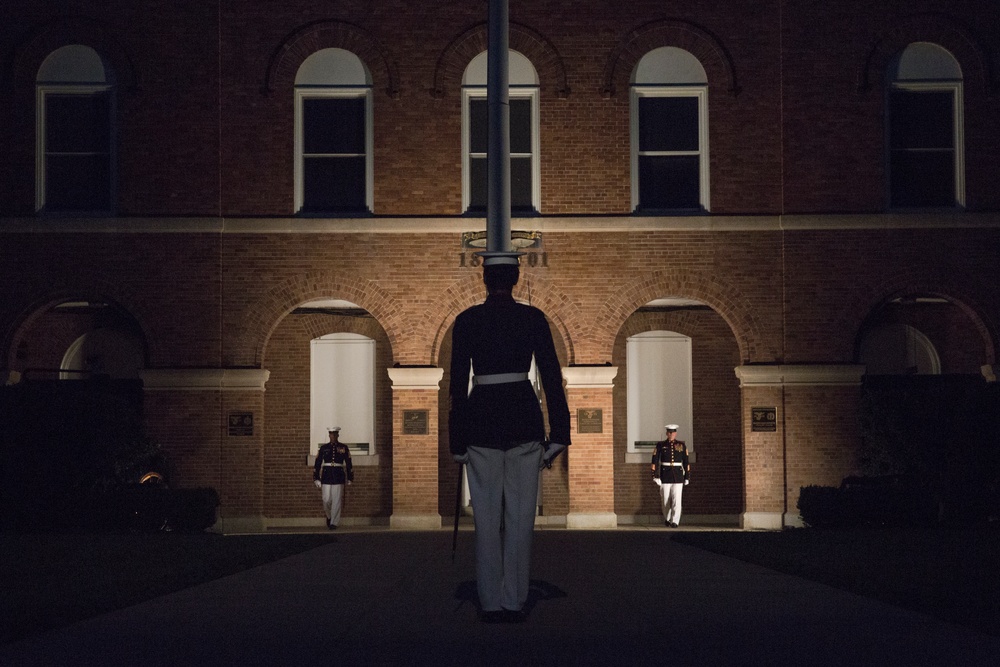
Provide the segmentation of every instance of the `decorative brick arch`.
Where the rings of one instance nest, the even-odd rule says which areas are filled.
[[[485,297],[485,290],[480,273],[474,273],[450,286],[428,311],[428,317],[439,324],[431,340],[430,363],[441,366],[440,352],[446,334],[460,313],[471,306],[482,303]],[[566,364],[573,363],[574,355],[573,340],[566,325],[566,319],[563,314],[570,303],[568,297],[552,287],[547,280],[522,273],[521,277],[513,292],[513,297],[520,302],[528,303],[540,309],[557,331],[567,355]]]
[[[720,40],[706,29],[693,23],[676,19],[660,19],[642,25],[623,36],[610,54],[605,69],[602,91],[605,97],[614,97],[619,89],[628,90],[632,73],[643,56],[656,48],[672,46],[686,50],[696,57],[705,69],[710,85],[725,82],[725,90],[735,97],[740,91],[732,59]]]
[[[85,287],[81,287],[82,280],[78,278],[71,280],[62,280],[58,284],[48,283],[45,293],[35,293],[24,295],[23,306],[18,309],[19,313],[0,334],[0,350],[8,368],[17,366],[15,356],[18,345],[39,318],[61,302],[83,300],[110,303],[129,316],[141,332],[146,364],[150,367],[155,366],[159,355],[153,345],[155,337],[151,335],[148,325],[153,319],[153,314],[145,305],[149,301],[130,289],[120,280],[104,278],[88,281]]]
[[[282,319],[300,305],[317,299],[338,297],[359,305],[372,315],[386,333],[391,349],[395,351],[400,340],[404,340],[415,335],[413,324],[406,320],[397,301],[378,285],[370,281],[348,278],[332,272],[311,272],[289,278],[271,286],[266,293],[247,306],[244,313],[235,317],[241,324],[241,334],[236,338],[233,349],[226,352],[226,362],[230,365],[260,367],[270,338]]]
[[[985,49],[974,37],[968,28],[953,17],[937,13],[920,13],[903,18],[875,40],[858,69],[858,89],[862,94],[874,89],[880,89],[890,60],[906,46],[914,42],[930,42],[945,48],[955,56],[962,67],[963,81],[969,89],[985,96],[993,95],[996,87],[989,56]]]
[[[530,60],[539,76],[540,90],[544,92],[553,91],[558,98],[566,98],[570,93],[563,59],[551,42],[541,34],[526,26],[511,22],[509,28],[509,48],[522,54]],[[488,43],[487,23],[483,22],[475,25],[454,39],[442,52],[436,64],[432,86],[430,90],[432,97],[439,98],[447,96],[450,91],[459,91],[464,73],[471,60],[487,49]]]
[[[4,89],[14,88],[14,90],[33,95],[38,71],[45,58],[54,51],[68,45],[81,44],[92,48],[108,61],[114,74],[116,84],[120,89],[130,93],[138,90],[139,84],[133,58],[125,47],[104,24],[89,18],[77,16],[57,19],[40,26],[15,48],[10,68],[4,75],[5,82]]]
[[[261,93],[267,95],[278,89],[292,89],[300,65],[313,53],[326,48],[339,48],[349,51],[359,57],[371,73],[374,87],[383,90],[388,97],[396,100],[399,96],[399,80],[396,63],[391,60],[386,50],[371,33],[355,25],[338,21],[320,21],[308,24],[289,34],[269,57]]]
[[[610,296],[603,306],[586,338],[594,351],[612,350],[617,336],[626,320],[640,307],[654,299],[672,296],[695,299],[709,306],[725,320],[737,342],[742,363],[761,362],[772,362],[780,359],[780,351],[765,343],[765,328],[754,313],[754,309],[748,301],[734,299],[731,285],[725,284],[709,276],[692,276],[688,271],[680,269],[667,269],[647,273],[639,279]]]
[[[926,294],[944,298],[955,305],[967,315],[982,338],[985,360],[989,365],[997,362],[997,322],[990,322],[982,313],[986,312],[968,288],[974,281],[968,279],[956,280],[951,271],[923,267],[918,271],[911,269],[904,269],[874,285],[862,286],[857,292],[858,297],[848,302],[837,314],[833,324],[840,330],[854,335],[839,339],[842,349],[832,350],[837,359],[854,360],[858,341],[865,323],[876,310],[893,298],[915,294]],[[981,289],[975,289],[975,293],[982,293]]]

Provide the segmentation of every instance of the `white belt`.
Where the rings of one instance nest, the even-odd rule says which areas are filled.
[[[509,373],[482,375],[477,375],[473,377],[473,385],[504,384],[528,380],[529,376],[528,372],[518,373]]]
[[[323,463],[322,462],[321,467],[345,467],[345,463]]]
[[[682,467],[683,465],[684,464],[677,462],[673,462],[675,463],[662,463],[659,465],[664,466],[675,466]]]

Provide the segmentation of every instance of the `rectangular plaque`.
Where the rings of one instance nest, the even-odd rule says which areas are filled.
[[[776,407],[751,407],[752,416],[751,429],[754,432],[776,432]]]
[[[425,410],[403,410],[403,434],[424,435],[428,434],[428,429],[429,411]]]
[[[228,423],[228,436],[253,436],[253,412],[234,412],[229,414]]]
[[[577,416],[577,433],[603,433],[603,410],[598,408],[579,408]]]

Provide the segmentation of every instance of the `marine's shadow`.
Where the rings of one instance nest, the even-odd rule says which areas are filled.
[[[542,580],[532,579],[529,583],[529,591],[523,611],[528,615],[539,601],[569,597],[567,593],[556,585]],[[460,582],[456,588],[454,596],[458,603],[456,610],[467,602],[473,604],[477,609],[481,609],[475,580]]]

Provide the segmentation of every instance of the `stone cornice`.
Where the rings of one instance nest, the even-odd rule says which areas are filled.
[[[613,381],[617,374],[619,368],[612,366],[572,366],[561,369],[568,389],[585,388],[609,388],[613,386]]]
[[[261,369],[146,369],[139,372],[146,391],[264,391],[265,385],[269,377],[270,371]]]
[[[744,365],[735,368],[735,372],[740,381],[740,387],[757,386],[832,385],[860,385],[865,369],[865,365],[787,365],[765,366]]]
[[[485,219],[460,216],[422,217],[301,218],[293,217],[261,218],[232,217],[65,218],[23,217],[0,218],[0,235],[19,233],[96,233],[141,234],[145,233],[222,234],[452,234],[485,229]],[[655,217],[651,216],[543,216],[512,219],[512,227],[516,229],[555,233],[576,233],[652,231],[673,232],[724,232],[892,229],[935,229],[1000,228],[1000,213],[941,212],[937,213],[901,213],[733,216],[720,215]]]
[[[444,368],[430,367],[393,367],[387,369],[392,385],[392,390],[430,390],[437,391],[444,372]]]

